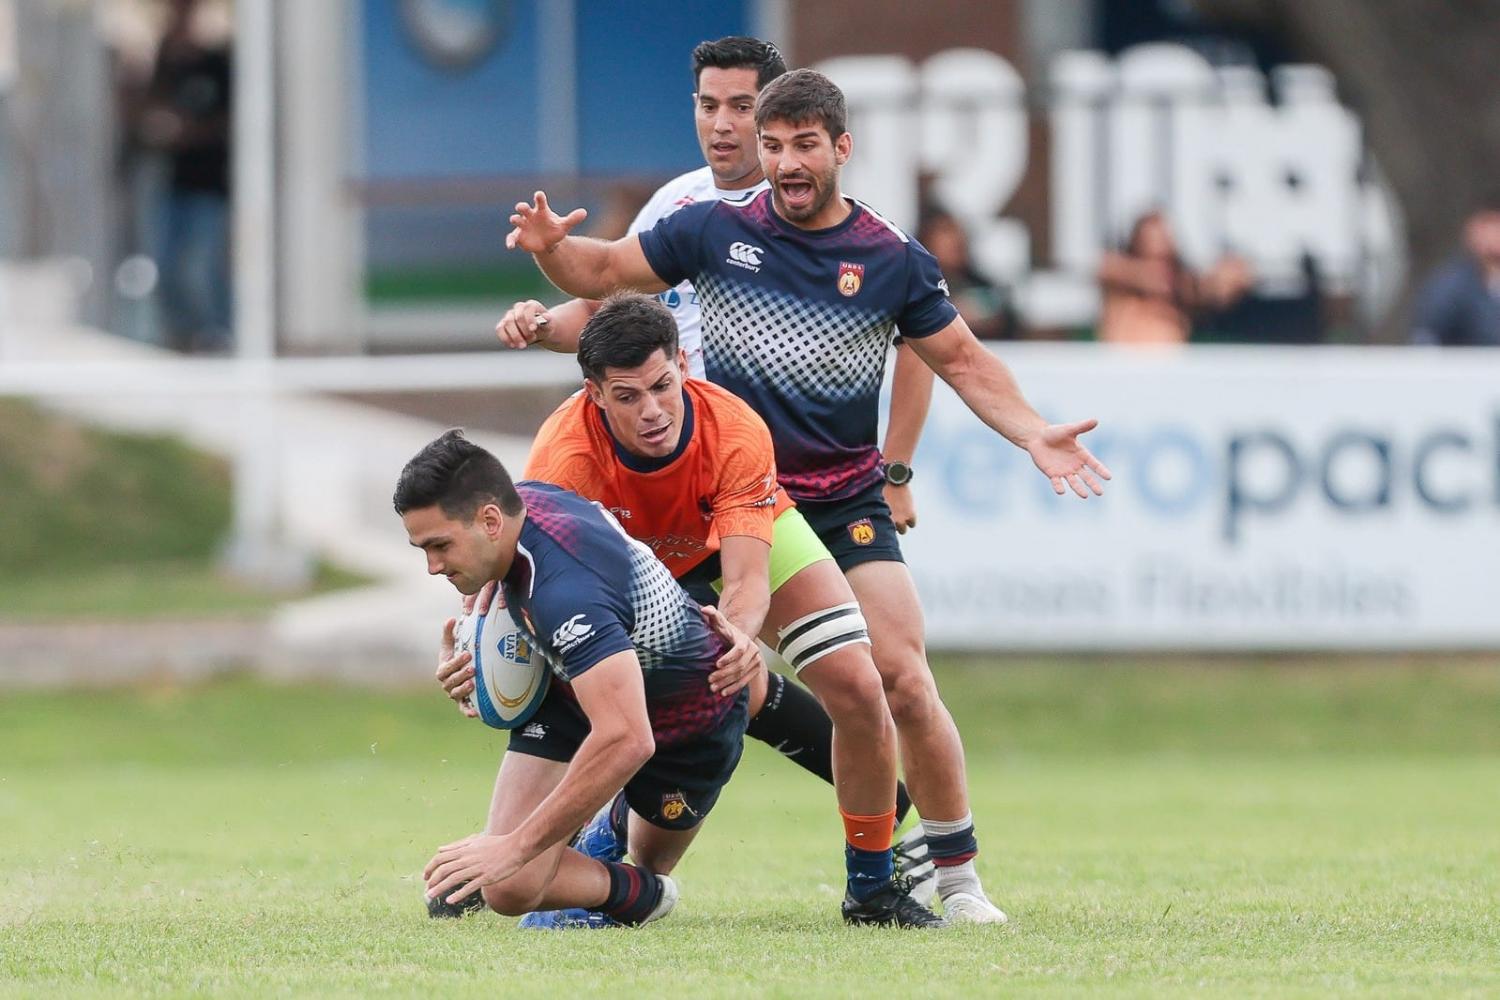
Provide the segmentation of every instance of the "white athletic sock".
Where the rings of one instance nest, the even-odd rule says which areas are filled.
[[[956,893],[967,893],[986,899],[973,860],[956,865],[936,868],[938,883],[938,893],[941,898],[946,899]]]
[[[921,821],[925,832],[929,838],[949,836],[963,832],[968,829],[974,827],[972,813],[967,813],[962,817],[956,820],[946,821],[933,820],[922,816]]]

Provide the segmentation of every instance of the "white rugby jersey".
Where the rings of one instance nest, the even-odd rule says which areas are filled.
[[[679,176],[662,185],[645,204],[629,227],[628,234],[636,234],[654,227],[657,222],[689,204],[722,200],[739,201],[746,200],[770,187],[764,179],[752,188],[730,191],[719,189],[715,184],[711,168],[705,166]],[[701,379],[706,378],[701,335],[701,315],[697,293],[690,281],[685,281],[660,294],[659,298],[671,310],[679,330],[680,347],[687,352],[691,376]]]

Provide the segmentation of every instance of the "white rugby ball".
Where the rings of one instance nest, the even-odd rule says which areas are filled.
[[[504,731],[515,728],[527,721],[545,697],[550,681],[550,671],[544,657],[518,627],[509,610],[499,603],[502,599],[499,592],[488,608],[479,608],[460,619],[455,636],[459,650],[472,653],[475,689],[469,700],[485,724]]]

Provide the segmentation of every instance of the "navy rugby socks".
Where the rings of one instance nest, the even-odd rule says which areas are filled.
[[[893,879],[893,855],[891,849],[869,851],[856,848],[846,842],[846,863],[847,891],[856,901],[863,902],[888,887]]]
[[[979,895],[983,893],[974,863],[978,850],[972,815],[970,812],[959,819],[951,821],[938,821],[922,820],[930,857],[936,869],[939,895],[945,899],[957,891]]]
[[[638,925],[648,918],[660,902],[662,893],[660,880],[650,872],[629,864],[608,862],[601,862],[608,871],[610,882],[609,893],[604,903],[596,909],[628,926]]]

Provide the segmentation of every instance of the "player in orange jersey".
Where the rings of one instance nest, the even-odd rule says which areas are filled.
[[[627,294],[608,299],[580,333],[579,357],[585,387],[550,416],[536,438],[525,478],[555,483],[603,505],[629,534],[649,546],[691,593],[714,604],[746,636],[762,635],[796,671],[832,717],[832,774],[846,833],[847,892],[842,913],[849,922],[937,927],[942,922],[893,880],[892,835],[896,819],[896,736],[858,602],[835,562],[778,483],[770,433],[754,410],[723,388],[689,377],[672,315],[651,296]],[[764,715],[774,700],[779,706],[800,689],[769,677],[758,657],[744,657],[731,650],[709,682],[724,697],[752,685],[751,714]],[[470,670],[448,659],[444,688],[458,701],[471,691]],[[583,835],[602,823],[619,828],[622,817],[601,816]],[[751,732],[776,745],[776,734]]]

